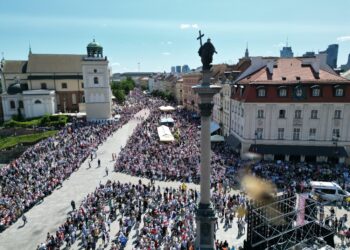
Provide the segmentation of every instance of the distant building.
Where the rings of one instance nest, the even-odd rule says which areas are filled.
[[[315,57],[315,52],[311,51],[309,52],[307,52],[302,55],[302,57]]]
[[[332,44],[328,46],[328,47],[325,51],[321,51],[320,54],[327,54],[327,64],[333,69],[337,68],[337,64],[338,52],[339,45],[337,44]]]
[[[283,47],[281,51],[280,52],[280,57],[283,58],[292,58],[294,55],[292,49],[293,48],[288,46],[288,45],[284,47]]]
[[[350,68],[350,53],[348,56],[348,60],[346,64],[341,65],[341,71],[348,71]]]
[[[190,72],[190,69],[188,65],[183,65],[182,68],[182,73],[186,73]]]
[[[181,66],[176,66],[176,73],[181,73]]]
[[[176,73],[176,68],[177,67],[173,66],[171,68],[171,73],[174,73],[172,74]]]

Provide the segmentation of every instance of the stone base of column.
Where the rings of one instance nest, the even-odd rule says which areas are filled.
[[[215,226],[217,218],[215,217],[215,213],[213,208],[212,208],[211,204],[202,204],[200,203],[196,212],[197,232],[195,247],[196,250],[214,250],[215,248],[214,244],[215,238]]]

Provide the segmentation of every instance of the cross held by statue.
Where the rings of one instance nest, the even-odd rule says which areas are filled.
[[[201,30],[199,30],[199,38],[198,36],[197,40],[200,40],[200,46],[202,46],[202,37],[204,37],[204,34],[201,34]]]

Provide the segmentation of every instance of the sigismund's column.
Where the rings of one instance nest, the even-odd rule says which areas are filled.
[[[196,215],[197,233],[195,245],[196,249],[205,250],[214,250],[214,241],[216,217],[215,216],[214,210],[211,204],[210,184],[211,164],[210,166],[211,158],[211,143],[210,139],[211,135],[210,130],[211,116],[213,105],[213,96],[220,91],[221,87],[216,85],[210,85],[211,74],[211,70],[202,70],[203,76],[202,84],[193,87],[194,92],[199,95],[199,104],[201,119],[201,123],[200,162],[200,201],[198,206]]]

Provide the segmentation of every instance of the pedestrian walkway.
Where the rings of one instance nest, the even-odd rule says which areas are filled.
[[[77,207],[88,194],[94,191],[99,184],[108,178],[119,179],[121,176],[111,173],[106,177],[105,169],[106,165],[111,171],[113,169],[112,152],[118,155],[120,150],[124,146],[136,127],[142,121],[139,119],[132,119],[110,137],[102,144],[98,148],[96,157],[91,163],[91,169],[88,164],[90,158],[87,159],[78,170],[69,177],[63,184],[62,188],[55,190],[50,196],[46,197],[42,203],[35,206],[26,213],[27,223],[23,226],[23,221],[19,220],[8,228],[4,232],[0,234],[0,250],[35,249],[40,243],[46,239],[47,232],[54,233],[57,229],[64,221],[67,215],[71,210],[71,201],[74,200]],[[142,110],[135,115],[135,118],[140,117],[147,117],[149,114],[149,110]],[[101,159],[101,167],[98,168],[97,159]],[[133,181],[124,177],[119,180]]]

